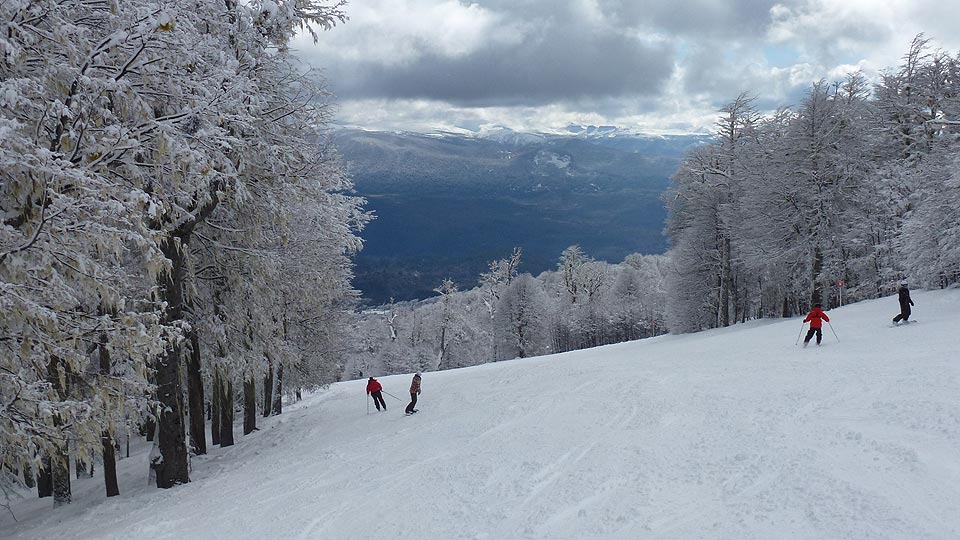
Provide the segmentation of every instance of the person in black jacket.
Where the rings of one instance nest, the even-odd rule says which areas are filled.
[[[907,281],[901,281],[898,291],[899,304],[901,312],[897,316],[893,318],[893,323],[897,324],[901,321],[907,322],[911,314],[911,306],[915,305],[910,296]]]

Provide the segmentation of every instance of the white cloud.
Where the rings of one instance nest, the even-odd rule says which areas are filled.
[[[840,80],[849,72],[861,70],[874,79],[882,69],[896,67],[916,33],[925,32],[935,46],[952,52],[960,50],[960,35],[954,28],[960,17],[960,2],[937,0],[777,0],[691,0],[686,9],[652,0],[357,0],[348,6],[350,22],[322,35],[318,48],[301,41],[301,55],[316,66],[329,68],[330,86],[340,93],[340,122],[370,128],[429,130],[501,125],[523,130],[550,131],[570,123],[615,124],[658,132],[709,130],[719,108],[742,91],[751,91],[766,107],[795,104],[802,91],[817,79]]]
[[[510,23],[506,15],[483,7],[475,3],[466,3],[456,0],[371,0],[349,4],[347,9],[350,19],[346,24],[330,32],[321,33],[317,47],[325,57],[336,57],[339,61],[370,62],[386,65],[402,64],[413,61],[426,54],[450,58],[462,57],[492,43],[517,44],[526,30],[520,25]],[[311,42],[302,35],[297,44],[300,51],[316,50]]]

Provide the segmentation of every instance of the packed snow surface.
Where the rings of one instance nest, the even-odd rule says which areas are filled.
[[[50,499],[13,502],[20,523],[0,517],[0,537],[15,539],[115,538],[120,539],[491,539],[960,539],[960,338],[960,290],[914,293],[916,323],[892,328],[890,319],[898,310],[895,297],[829,310],[833,329],[824,327],[824,346],[795,347],[801,319],[755,322],[693,335],[669,336],[559,355],[424,374],[419,414],[405,418],[402,403],[387,395],[389,412],[367,414],[363,380],[339,383],[288,408],[282,416],[261,421],[261,430],[194,460],[193,482],[167,491],[146,486],[145,451],[121,462],[123,496],[105,501],[98,478],[77,482],[78,502],[65,509],[50,510]],[[410,375],[382,377],[385,390],[405,401]]]

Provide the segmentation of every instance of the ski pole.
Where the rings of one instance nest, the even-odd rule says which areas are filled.
[[[385,394],[397,400],[402,402],[402,400],[393,395],[388,392],[384,391],[381,391]]]
[[[835,337],[838,342],[840,341],[835,331],[829,321],[828,320],[828,325],[833,333]]]
[[[367,408],[366,414],[369,415],[369,406],[370,396],[371,395],[367,394],[366,405],[366,410]]]
[[[806,323],[801,322],[801,326],[800,331],[798,334],[798,336],[795,343],[795,347],[799,342],[800,338],[803,333],[804,325]]]

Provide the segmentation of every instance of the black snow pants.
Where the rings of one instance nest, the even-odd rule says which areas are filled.
[[[371,393],[371,397],[372,395],[377,410],[380,411],[382,406],[382,408],[385,412],[387,409],[384,399],[383,399],[381,391],[375,391]]]
[[[414,412],[417,401],[417,394],[415,393],[411,393],[411,401],[407,406],[405,410],[407,414]]]
[[[893,319],[894,323],[898,323],[902,320],[907,322],[911,314],[911,308],[909,303],[901,303],[901,313],[899,314]]]
[[[816,343],[819,345],[822,339],[822,328],[815,328],[811,327],[808,331],[804,340],[805,344],[809,342],[816,333]]]

